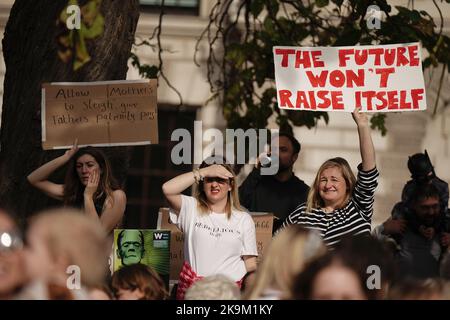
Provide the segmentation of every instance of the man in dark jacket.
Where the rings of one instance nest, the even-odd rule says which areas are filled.
[[[443,213],[440,208],[439,196],[439,192],[433,184],[427,184],[418,188],[414,188],[409,201],[401,208],[401,212],[397,212],[394,218],[390,218],[380,226],[374,230],[374,234],[381,239],[385,236],[395,239],[398,245],[396,257],[400,268],[400,274],[405,277],[427,278],[439,276],[439,264],[450,243],[450,235],[442,225],[442,217]]]
[[[258,160],[256,166],[239,188],[239,195],[241,204],[251,212],[271,212],[279,219],[275,219],[273,231],[275,232],[282,224],[284,220],[297,206],[306,201],[309,188],[303,181],[294,175],[293,171],[293,167],[299,155],[301,149],[301,145],[292,135],[280,132],[278,145],[279,169],[275,175],[261,175],[260,168],[261,164]]]

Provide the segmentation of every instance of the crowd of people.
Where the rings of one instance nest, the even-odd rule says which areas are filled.
[[[175,177],[161,186],[170,207],[170,220],[184,233],[184,261],[177,285],[169,288],[156,271],[140,262],[145,250],[143,233],[137,230],[119,233],[117,254],[123,263],[121,268],[111,274],[108,261],[112,254],[113,231],[120,227],[126,205],[126,195],[115,180],[107,157],[98,149],[91,147],[78,149],[76,144],[63,155],[39,167],[28,176],[28,182],[48,196],[61,200],[63,207],[34,214],[25,232],[19,228],[13,212],[4,207],[0,212],[0,299],[72,299],[164,300],[168,299],[203,300],[223,299],[228,300],[331,299],[344,300],[419,299],[450,299],[450,229],[448,203],[449,195],[448,184],[437,177],[426,152],[414,155],[407,160],[412,179],[405,184],[400,201],[394,207],[388,220],[371,230],[374,199],[379,177],[368,118],[357,107],[352,115],[357,127],[361,157],[356,178],[347,160],[339,157],[330,158],[321,165],[311,187],[294,175],[293,168],[302,147],[292,134],[279,134],[279,148],[269,155],[279,157],[279,172],[272,176],[260,175],[260,161],[239,187],[232,165],[220,156],[207,158],[198,168]],[[271,242],[258,263],[255,226],[250,212],[273,212],[276,218]],[[48,180],[52,172],[68,163],[65,183],[61,186]],[[184,191],[195,184],[193,196],[183,195]]]

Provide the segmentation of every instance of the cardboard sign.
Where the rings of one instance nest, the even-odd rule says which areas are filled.
[[[421,60],[421,50],[420,43],[403,44],[370,46],[340,47],[273,47],[278,104],[279,108],[291,110],[326,111],[353,111],[355,106],[360,106],[363,112],[392,112],[426,110],[426,95]]]
[[[251,215],[255,223],[257,245],[258,255],[257,259],[258,263],[262,260],[265,250],[271,241],[272,239],[272,233],[274,216],[272,213],[262,212],[250,212]]]
[[[179,276],[184,260],[184,236],[180,229],[174,224],[170,223],[169,216],[169,208],[160,208],[158,218],[157,225],[157,229],[161,229],[170,230],[171,234],[170,255],[170,280],[178,280]]]
[[[183,234],[176,225],[170,223],[169,216],[169,208],[160,208],[158,217],[157,228],[160,229],[171,230],[170,263],[170,280],[178,280],[179,276],[184,260],[184,238]],[[262,259],[265,250],[269,244],[272,238],[272,229],[274,216],[270,213],[250,213],[255,223],[256,237],[258,256],[258,262]]]
[[[114,229],[113,262],[113,269],[116,271],[124,266],[140,263],[150,266],[159,274],[164,281],[168,289],[169,285],[170,257],[171,232],[168,230],[134,229]]]
[[[157,106],[156,79],[148,80],[65,83],[57,83],[43,84],[42,93],[42,145],[44,150],[52,149],[69,148],[77,138],[79,146],[117,146],[153,144],[158,143]]]

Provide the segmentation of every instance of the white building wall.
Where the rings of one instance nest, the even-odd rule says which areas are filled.
[[[372,132],[377,153],[377,162],[380,173],[380,184],[376,194],[374,225],[383,221],[388,215],[392,207],[400,197],[402,187],[409,178],[409,173],[406,164],[408,155],[427,149],[439,176],[450,183],[450,109],[441,108],[436,117],[431,118],[431,111],[396,114],[389,114],[387,121],[388,134],[384,138],[377,132]],[[226,126],[217,100],[205,105],[211,95],[207,81],[205,64],[206,54],[206,44],[203,44],[202,52],[198,57],[203,64],[201,68],[197,67],[193,61],[194,50],[197,39],[207,24],[209,12],[215,1],[201,0],[200,16],[192,16],[166,15],[163,20],[162,44],[167,51],[164,55],[164,71],[171,82],[182,94],[184,103],[200,107],[196,118],[203,121],[204,129],[213,127],[222,129]],[[296,128],[294,132],[303,145],[301,154],[294,170],[300,178],[311,184],[319,166],[326,159],[337,156],[345,157],[355,169],[360,160],[356,128],[350,114],[329,114],[330,120],[328,126],[321,122],[316,129]],[[151,35],[158,22],[158,14],[141,13],[136,36],[144,39]],[[178,97],[162,80],[158,89],[158,102],[163,103],[178,104]],[[428,11],[439,25],[438,13],[431,0],[415,0],[415,9]],[[4,29],[13,0],[2,0],[0,4],[0,30]],[[152,49],[140,47],[138,51],[142,63],[157,63],[157,58]],[[436,81],[427,85],[427,99],[429,110],[434,104],[437,86]],[[450,5],[443,2],[439,2],[443,9],[445,32],[449,35],[450,27]],[[441,105],[445,102],[449,105],[450,83],[446,73],[446,82],[442,90]],[[2,55],[0,61],[0,81],[3,82],[5,68]],[[136,70],[131,68],[126,78],[135,80],[138,76]],[[408,0],[388,1],[391,6],[408,4]],[[0,86],[0,95],[3,91],[3,86]]]

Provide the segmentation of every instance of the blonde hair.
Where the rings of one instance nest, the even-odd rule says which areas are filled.
[[[342,207],[348,203],[352,194],[354,187],[356,183],[356,179],[348,163],[345,159],[340,157],[336,157],[328,160],[323,163],[319,169],[316,176],[313,184],[309,191],[307,199],[307,204],[306,213],[311,212],[313,208],[319,208],[325,206],[324,202],[319,193],[320,178],[324,170],[335,167],[340,169],[347,186],[346,196],[343,202],[339,204],[339,207]]]
[[[324,254],[326,250],[321,238],[317,232],[306,229],[298,225],[290,225],[274,237],[264,254],[264,257],[256,272],[256,277],[254,283],[244,294],[244,299],[250,300],[255,299],[260,299],[266,289],[271,289],[279,290],[284,296],[288,296],[294,279],[303,269],[306,263],[318,256]]]
[[[234,176],[229,181],[231,188],[227,195],[227,203],[225,209],[226,214],[228,219],[230,219],[233,210],[241,211],[245,211],[241,206],[239,201],[238,190],[236,180],[236,176],[232,167],[224,161],[221,163],[216,163],[222,166],[230,172]],[[195,196],[196,200],[197,198],[199,212],[202,214],[209,214],[211,211],[209,204],[204,191],[204,182],[200,180]],[[209,159],[205,159],[199,167],[202,168],[212,165],[205,162]]]
[[[203,278],[197,281],[186,291],[185,300],[240,300],[240,293],[239,288],[236,283],[224,275],[218,274],[219,275],[214,275]]]
[[[87,216],[80,210],[63,208],[45,211],[32,218],[32,224],[31,228],[38,228],[48,249],[51,256],[55,261],[60,257],[67,259],[67,266],[71,265],[75,265],[79,267],[81,271],[80,275],[82,284],[91,287],[101,285],[105,278],[108,265],[108,250],[107,235],[100,224]]]

